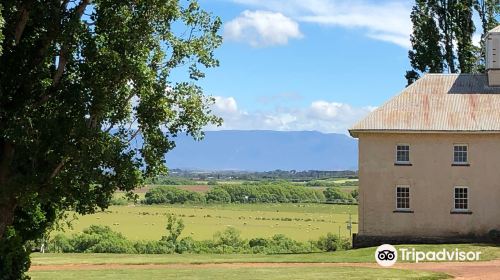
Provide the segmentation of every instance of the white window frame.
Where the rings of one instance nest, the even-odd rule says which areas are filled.
[[[395,192],[395,209],[401,211],[407,211],[411,210],[411,189],[410,185],[396,185]],[[409,207],[407,208],[402,208],[398,207],[398,188],[407,188],[408,190],[408,201]]]
[[[455,186],[453,189],[453,211],[456,212],[469,212],[470,210],[470,188],[466,186]],[[456,190],[459,189],[466,189],[467,191],[467,195],[466,199],[467,207],[466,209],[456,208]]]
[[[395,149],[396,147],[395,158],[395,163],[400,164],[409,164],[411,161],[411,148],[410,144],[404,143],[397,143]],[[408,146],[408,161],[399,161],[398,158],[398,153],[399,149],[397,148],[400,146]]]
[[[469,145],[467,144],[461,143],[457,143],[453,145],[453,164],[458,165],[465,165],[469,164]],[[466,147],[465,155],[466,155],[467,160],[465,161],[455,161],[455,147]],[[461,152],[463,152],[462,150]]]

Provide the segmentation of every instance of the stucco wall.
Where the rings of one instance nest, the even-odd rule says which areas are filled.
[[[374,134],[364,133],[359,136],[359,165],[360,187],[359,235],[384,236],[407,236],[430,237],[436,236],[485,235],[492,229],[500,229],[500,134]],[[451,214],[453,207],[454,186],[469,186],[469,208],[473,214]],[[410,201],[412,213],[394,213],[396,206],[396,187],[398,185],[410,185]],[[452,166],[453,158],[453,144],[468,144],[468,153],[470,166]],[[394,166],[397,143],[410,143],[410,159],[412,166]]]

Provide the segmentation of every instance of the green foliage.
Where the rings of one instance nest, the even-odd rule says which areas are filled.
[[[257,183],[250,183],[239,185],[234,184],[228,185],[217,185],[213,187],[205,194],[184,190],[171,186],[161,186],[153,188],[146,193],[144,202],[148,204],[205,203],[203,202],[213,203],[300,203],[312,202],[315,203],[323,202],[326,200],[322,191],[303,187],[305,186],[291,185],[286,182],[261,182]]]
[[[269,238],[255,238],[248,240],[242,239],[238,230],[232,227],[228,227],[223,231],[215,233],[212,240],[197,241],[189,237],[174,240],[165,237],[158,241],[131,241],[126,239],[119,233],[115,232],[108,227],[96,226],[91,226],[82,233],[67,237],[63,235],[58,235],[48,242],[47,251],[52,252],[77,253],[120,253],[143,254],[203,253],[213,253],[224,254],[237,253],[250,254],[261,253],[270,254],[293,253],[300,253],[342,250],[351,248],[349,242],[346,238],[341,240],[336,236],[330,233],[325,237],[320,237],[318,241],[304,242],[300,242],[289,238],[282,234],[277,234]],[[176,224],[172,219],[169,223]]]
[[[231,198],[230,194],[223,188],[218,186],[217,187],[211,188],[206,194],[206,201],[209,203],[229,203],[231,202]]]
[[[445,70],[450,73],[470,73],[483,71],[485,62],[484,39],[485,33],[498,24],[497,17],[500,11],[499,1],[487,0],[445,1],[423,0],[417,0],[412,10],[411,17],[413,28],[411,39],[412,48],[409,52],[409,57],[412,69],[405,74],[409,84],[413,83],[423,73],[441,73]],[[482,28],[482,39],[480,48],[473,45],[472,40],[473,35],[477,28]],[[481,24],[476,27],[473,18],[474,10],[478,12]]]
[[[29,252],[26,251],[24,247],[23,240],[12,227],[8,227],[5,233],[4,241],[0,243],[0,280],[21,279],[30,279],[24,275],[24,272],[27,271],[30,265]]]
[[[350,199],[351,198],[350,195],[344,192],[340,189],[336,187],[329,187],[323,191],[325,197],[327,201],[344,200]]]
[[[359,192],[356,188],[355,190],[351,191],[351,197],[357,200],[359,200]]]
[[[168,222],[166,228],[169,234],[170,235],[162,237],[162,241],[169,241],[173,243],[174,244],[176,244],[178,238],[182,233],[185,227],[184,223],[182,219],[178,219],[175,215],[171,214],[168,217]]]
[[[272,182],[268,183],[249,183],[241,185],[225,185],[221,186],[230,196],[232,202],[247,203],[285,203],[312,202],[316,203],[325,201],[325,197],[321,191],[307,188],[303,186],[292,185],[286,182]]]
[[[153,188],[146,192],[144,202],[147,204],[183,204],[188,202],[195,203],[201,203],[205,202],[203,194],[198,193],[177,188],[173,186],[159,186]]]
[[[339,240],[338,236],[336,236],[330,233],[329,232],[326,236],[322,237],[321,236],[317,242],[317,244],[318,248],[322,249],[323,251],[330,252],[338,250]]]
[[[207,185],[212,186],[218,185],[218,182],[215,180],[209,180],[207,183]]]
[[[203,137],[202,128],[209,124],[220,125],[221,119],[212,115],[210,107],[214,99],[205,95],[197,80],[204,77],[203,69],[219,66],[213,52],[223,43],[218,32],[222,24],[220,19],[201,9],[196,0],[184,1],[160,1],[79,0],[75,1],[2,1],[0,28],[1,43],[0,68],[0,214],[0,248],[13,248],[40,237],[57,217],[56,213],[73,210],[81,214],[93,213],[98,209],[107,207],[115,190],[129,191],[142,184],[143,179],[166,171],[164,155],[175,147],[175,139],[179,133],[185,133],[199,140]],[[8,266],[9,262],[24,263],[24,256],[17,260],[0,259],[0,275],[10,275],[4,270],[27,269],[24,265]],[[137,135],[142,135],[143,142],[136,149],[132,142]],[[169,75],[177,69],[188,72],[173,79]],[[104,250],[111,244],[97,243]],[[2,256],[15,256],[2,251]]]
[[[242,246],[243,242],[243,241],[240,236],[240,232],[236,229],[233,227],[228,227],[228,228],[221,232],[216,232],[214,235],[214,242],[216,246],[222,246],[237,247],[235,248]]]
[[[188,179],[176,177],[172,177],[163,175],[159,175],[153,178],[149,178],[145,180],[145,183],[149,184],[166,185],[195,185],[197,181],[195,181]]]

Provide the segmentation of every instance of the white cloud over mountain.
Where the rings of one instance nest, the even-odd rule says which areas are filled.
[[[350,126],[375,109],[375,107],[354,107],[348,104],[335,102],[321,101],[315,101],[305,108],[278,107],[268,111],[261,111],[249,112],[239,109],[235,98],[231,97],[223,97],[217,96],[213,109],[214,113],[224,119],[224,125],[218,128],[210,127],[209,130],[231,129],[242,130],[264,130],[295,131],[310,130],[319,131],[327,133],[347,133],[347,130]]]

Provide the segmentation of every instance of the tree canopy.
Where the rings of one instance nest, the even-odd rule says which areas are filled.
[[[0,279],[20,279],[29,266],[29,259],[22,248],[26,242],[40,237],[64,211],[70,209],[82,214],[87,214],[106,207],[115,189],[129,191],[140,184],[144,178],[166,171],[164,154],[175,147],[175,137],[180,133],[187,133],[197,139],[203,138],[202,128],[209,124],[219,125],[221,120],[212,114],[210,109],[213,99],[204,94],[197,81],[204,77],[204,69],[219,66],[214,52],[223,40],[218,34],[221,24],[220,19],[201,9],[196,1],[160,0],[129,1],[109,0],[81,0],[23,1],[1,0],[0,31]],[[131,144],[139,134],[144,141],[136,148]]]
[[[497,18],[500,11],[500,6],[496,0],[416,0],[411,15],[411,19],[413,26],[413,32],[411,36],[412,49],[408,52],[412,70],[406,72],[406,79],[410,85],[424,73],[440,73],[444,72],[453,73],[471,73],[484,71],[484,58],[485,54],[484,41],[484,34],[498,24]],[[473,37],[476,30],[482,30],[480,46],[474,46]],[[480,21],[476,25],[473,18],[476,12]]]

